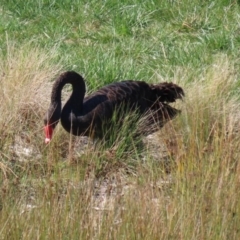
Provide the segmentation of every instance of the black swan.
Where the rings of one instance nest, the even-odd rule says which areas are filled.
[[[166,82],[154,85],[152,84],[148,84],[142,81],[137,81],[129,80],[110,84],[98,90],[85,98],[84,97],[86,91],[84,79],[77,73],[73,71],[69,71],[61,74],[54,84],[52,89],[50,106],[44,119],[45,142],[49,143],[52,137],[53,131],[60,119],[63,127],[68,132],[77,136],[82,135],[100,138],[104,135],[102,126],[105,120],[111,120],[111,119],[115,111],[122,106],[124,110],[119,117],[120,119],[123,114],[128,112],[137,111],[139,118],[144,119],[143,124],[144,126],[141,130],[142,134],[146,135],[154,132],[164,125],[165,122],[175,117],[180,111],[170,106],[168,103],[175,102],[176,99],[182,99],[184,92],[182,88],[175,84]],[[65,84],[72,84],[72,93],[70,97],[63,108],[61,106],[61,92]],[[152,126],[157,124],[157,128]]]

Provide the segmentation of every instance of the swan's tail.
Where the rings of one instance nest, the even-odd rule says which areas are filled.
[[[169,83],[165,82],[157,85],[150,85],[150,87],[152,90],[153,95],[156,99],[157,100],[163,103],[165,102],[166,103],[174,102],[178,99],[182,99],[184,97],[184,93],[183,89],[179,86],[173,83]]]

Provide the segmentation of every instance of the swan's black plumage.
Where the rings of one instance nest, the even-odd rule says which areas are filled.
[[[81,135],[91,135],[94,137],[100,137],[104,135],[102,125],[107,120],[111,120],[113,113],[121,107],[125,108],[125,112],[135,111],[136,110],[140,117],[144,116],[142,134],[149,134],[157,130],[158,128],[163,126],[165,122],[175,117],[179,110],[172,107],[167,103],[175,102],[176,99],[182,99],[184,92],[182,88],[175,84],[166,82],[154,85],[146,83],[142,81],[137,81],[129,80],[110,84],[98,90],[85,98],[84,98],[86,90],[84,79],[77,73],[73,71],[69,71],[60,75],[53,85],[50,106],[44,119],[46,138],[46,142],[50,141],[53,129],[54,129],[60,119],[64,129],[68,132],[78,136]],[[65,84],[72,84],[72,93],[70,97],[63,108],[61,105],[61,92]],[[117,117],[121,118],[121,114]]]

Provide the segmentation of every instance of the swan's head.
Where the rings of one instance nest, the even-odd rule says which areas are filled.
[[[48,110],[45,116],[44,121],[44,125],[45,139],[45,143],[47,144],[51,141],[53,134],[53,132],[59,121],[61,114],[61,107],[57,106],[55,108],[52,104]]]

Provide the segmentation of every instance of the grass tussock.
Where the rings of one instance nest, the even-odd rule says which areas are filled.
[[[16,159],[24,161],[25,158],[34,154],[37,159],[38,157],[42,140],[42,117],[48,105],[49,97],[51,89],[51,85],[49,81],[57,74],[61,71],[60,65],[56,65],[50,64],[54,57],[54,49],[48,53],[44,53],[29,43],[19,48],[12,43],[8,43],[7,53],[1,52],[0,73],[1,71],[0,82],[0,98],[1,104],[0,109],[1,113],[0,122],[0,147],[1,151],[0,155],[5,162],[10,162]]]
[[[157,156],[153,157],[148,146],[140,153],[133,147],[128,127],[128,118],[124,126],[125,131],[120,136],[117,128],[114,138],[108,150],[99,144],[94,146],[83,139],[71,138],[59,127],[53,142],[47,147],[43,146],[42,117],[47,107],[51,86],[49,82],[62,68],[49,63],[49,55],[41,53],[35,48],[27,53],[25,47],[17,49],[10,45],[7,58],[1,62],[1,99],[2,103],[0,107],[2,113],[0,121],[1,137],[1,200],[0,235],[10,239],[39,239],[43,238],[58,239],[183,239],[238,239],[239,235],[240,206],[239,202],[240,168],[238,160],[240,155],[239,148],[240,140],[238,135],[239,119],[239,103],[232,93],[236,83],[234,64],[225,54],[217,56],[213,64],[203,69],[200,75],[195,77],[191,83],[182,82],[182,76],[189,74],[183,68],[176,70],[173,80],[185,88],[186,96],[183,102],[179,103],[182,113],[158,132],[155,137],[156,151],[165,152],[164,158]],[[29,151],[32,147],[32,152],[19,156],[19,151]],[[70,163],[66,161],[70,153],[74,153]]]

